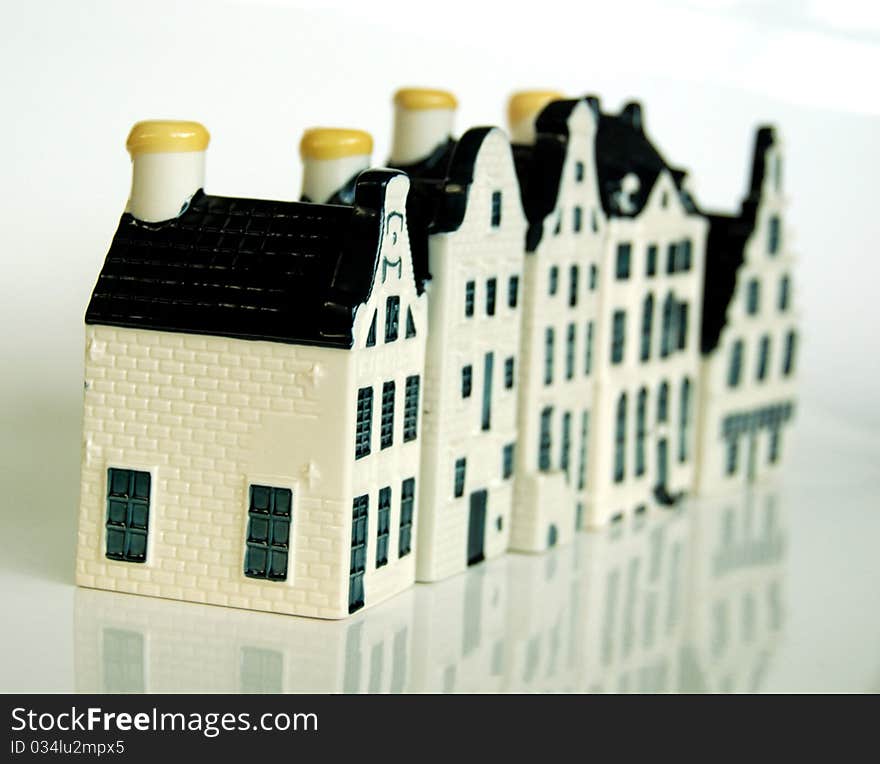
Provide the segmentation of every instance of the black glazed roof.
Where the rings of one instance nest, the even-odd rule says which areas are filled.
[[[357,307],[367,299],[373,282],[380,239],[384,187],[396,173],[382,170],[362,173],[357,184],[355,207],[210,196],[198,190],[181,216],[158,224],[143,223],[127,213],[123,214],[87,309],[86,323],[347,348],[352,347],[352,325]]]
[[[745,247],[756,226],[757,210],[760,200],[766,168],[766,152],[775,142],[774,128],[765,126],[759,129],[756,135],[749,190],[738,215],[708,214],[709,228],[706,249],[701,336],[701,352],[706,356],[716,348],[727,319],[728,310],[736,285],[738,272],[744,261]]]
[[[698,211],[695,202],[682,186],[687,172],[670,166],[645,134],[641,105],[634,102],[626,105],[622,111],[616,115],[602,113],[599,118],[596,140],[596,157],[601,199],[605,213],[611,217],[636,217],[642,211],[659,176],[665,170],[671,174],[685,209],[692,214]],[[639,184],[638,190],[630,196],[628,205],[621,204],[620,194],[623,179],[628,175],[633,175],[638,178]]]

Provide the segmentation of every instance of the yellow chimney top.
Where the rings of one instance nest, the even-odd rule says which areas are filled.
[[[565,98],[564,94],[551,90],[527,90],[517,92],[511,95],[508,104],[508,123],[512,125],[528,117],[536,115],[550,102]]]
[[[209,144],[210,136],[206,128],[200,123],[193,121],[169,120],[147,120],[136,123],[131,129],[125,146],[132,157],[147,153],[182,152],[191,152],[204,151]]]
[[[401,88],[394,94],[394,102],[396,106],[406,109],[413,110],[448,109],[455,110],[458,105],[457,99],[451,92],[437,89],[413,88]]]
[[[338,128],[320,128],[308,128],[304,133],[300,143],[300,154],[303,159],[317,159],[321,160],[336,159],[352,156],[372,154],[373,140],[370,134],[362,130]]]

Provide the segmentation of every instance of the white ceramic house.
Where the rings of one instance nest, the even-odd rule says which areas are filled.
[[[590,443],[596,367],[597,264],[601,255],[605,227],[596,174],[595,147],[596,116],[592,99],[559,100],[554,93],[531,91],[513,95],[509,105],[509,117],[515,142],[514,153],[529,225],[525,242],[522,342],[519,378],[519,445],[516,451],[516,496],[510,546],[516,551],[539,552],[571,540],[577,527],[583,525],[590,487]]]
[[[426,286],[429,312],[422,434],[422,457],[417,560],[417,580],[436,581],[506,552],[510,540],[517,427],[517,407],[525,222],[509,141],[501,129],[473,127],[456,140],[451,137],[456,101],[446,91],[405,89],[395,95],[395,130],[390,164],[411,176],[409,219],[416,274]]]
[[[737,490],[750,483],[770,478],[780,468],[785,440],[783,433],[794,412],[798,332],[798,313],[791,283],[795,260],[784,225],[786,201],[783,182],[783,145],[772,128],[763,128],[757,132],[749,192],[738,215],[709,215],[710,227],[707,252],[702,333],[702,353],[699,464],[696,488],[704,494]]]
[[[697,397],[704,258],[707,222],[697,209],[685,185],[685,173],[669,165],[647,137],[641,106],[631,102],[618,114],[599,114],[596,141],[599,188],[607,222],[599,271],[599,317],[596,344],[596,389],[591,447],[593,466],[588,525],[597,526],[645,512],[653,504],[668,504],[693,487],[696,461]]]
[[[132,195],[100,274],[87,311],[82,479],[76,581],[83,586],[282,613],[339,618],[410,587],[415,573],[416,502],[420,464],[421,384],[426,338],[426,304],[415,288],[406,221],[407,177],[395,171],[369,171],[357,177],[353,207],[212,196],[202,190],[207,131],[197,123],[153,122],[137,124],[128,139],[133,163]],[[369,154],[369,136],[355,133],[335,142],[319,135],[303,142],[303,154],[326,160]]]

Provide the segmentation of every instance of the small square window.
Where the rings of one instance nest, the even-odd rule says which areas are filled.
[[[466,283],[465,288],[465,313],[466,317],[471,317],[474,315],[475,301],[475,282],[471,280]]]
[[[389,296],[386,301],[385,343],[389,343],[394,341],[398,338],[399,330],[399,319],[400,301],[399,296]]]
[[[456,460],[455,464],[454,487],[454,496],[457,498],[464,496],[466,468],[466,458],[461,458]]]
[[[509,357],[505,360],[504,371],[505,386],[508,390],[514,388],[515,378],[515,362],[513,357]]]
[[[508,285],[508,306],[511,308],[516,308],[518,303],[518,293],[519,277],[515,275],[509,278]]]
[[[630,243],[620,243],[617,248],[616,269],[616,279],[621,280],[629,279],[630,274],[630,269],[631,253],[632,247]]]
[[[461,390],[462,398],[469,398],[472,392],[473,370],[471,363],[462,367],[462,373]]]
[[[486,311],[488,316],[495,316],[496,302],[497,280],[496,278],[491,278],[487,280],[486,289]]]

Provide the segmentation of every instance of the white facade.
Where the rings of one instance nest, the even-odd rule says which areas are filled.
[[[431,233],[428,243],[431,280],[427,287],[429,314],[425,383],[417,573],[418,581],[436,580],[463,571],[468,565],[503,554],[508,546],[513,495],[514,452],[517,441],[516,381],[518,377],[525,224],[509,143],[501,131],[493,128],[481,141],[473,167],[473,180],[466,192],[466,209],[461,223],[454,231]]]
[[[699,352],[705,243],[707,224],[704,218],[685,209],[671,174],[663,169],[654,184],[643,209],[634,217],[610,216],[599,271],[600,314],[596,348],[597,375],[591,450],[594,454],[588,525],[596,527],[640,511],[656,502],[655,488],[662,485],[671,497],[691,490],[694,478]]]
[[[753,229],[745,243],[742,263],[736,270],[734,291],[727,306],[718,344],[702,358],[698,492],[708,494],[739,490],[749,483],[770,479],[781,467],[786,440],[783,434],[795,408],[799,313],[792,279],[796,262],[784,224],[786,201],[782,180],[783,146],[776,137],[767,148],[758,148],[757,164],[764,168],[760,183],[745,204],[756,203]]]
[[[426,334],[426,301],[415,293],[404,214],[409,180],[400,175],[389,180],[378,226],[383,228],[370,299],[357,310],[351,350],[97,325],[86,326],[85,396],[81,498],[77,559],[78,585],[252,609],[329,618],[348,616],[353,570],[353,512],[359,497],[367,497],[363,585],[365,605],[374,604],[412,585],[415,571],[414,540],[404,546],[400,520],[403,482],[411,478],[418,485],[420,441],[404,437],[407,380],[422,375]],[[246,574],[252,511],[267,497],[289,506],[287,550],[263,566],[284,565],[284,576],[256,578]],[[122,499],[138,505],[146,547],[140,563],[109,558],[118,529],[109,522],[119,494],[108,484],[114,479],[135,476],[142,485],[133,489],[147,500]],[[397,341],[366,346],[374,312],[382,328],[389,296],[399,299],[402,320],[410,309],[417,335],[406,338],[402,322]],[[373,389],[369,455],[355,459],[358,390]],[[394,382],[392,445],[383,449],[382,395],[387,382]],[[380,513],[380,492],[390,500],[389,512]],[[386,552],[378,553],[380,538],[387,524]],[[380,267],[383,262],[399,264],[399,269]],[[418,405],[413,416],[418,429]]]
[[[596,121],[586,100],[573,105],[567,119],[567,140],[555,204],[542,223],[542,234],[535,250],[526,252],[521,359],[519,381],[519,442],[517,450],[516,495],[510,546],[515,551],[540,552],[556,544],[568,543],[582,520],[590,486],[591,459],[589,440],[594,425],[592,410],[594,380],[596,373],[597,296],[595,275],[605,228],[598,191],[594,153]],[[555,136],[537,137],[537,141],[559,139]]]

